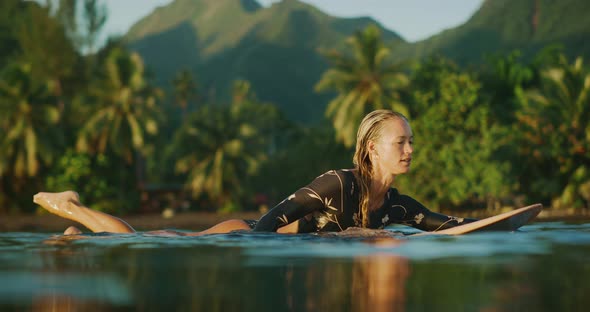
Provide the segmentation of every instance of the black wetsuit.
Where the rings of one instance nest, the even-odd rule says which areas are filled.
[[[326,231],[341,231],[351,227],[361,227],[361,216],[359,210],[359,197],[360,189],[352,170],[331,170],[318,177],[308,185],[300,189],[273,208],[257,222],[249,222],[254,231],[275,231],[279,228],[299,219],[298,233],[302,233]],[[426,231],[440,230],[475,221],[475,219],[458,218],[432,212],[410,196],[399,194],[396,188],[391,188],[386,195],[382,206],[369,214],[369,228],[379,229],[393,223],[405,224]]]

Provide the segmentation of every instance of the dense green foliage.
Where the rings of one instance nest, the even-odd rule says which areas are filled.
[[[509,163],[497,161],[493,155],[503,144],[510,143],[505,139],[506,131],[493,123],[489,103],[483,102],[479,95],[481,86],[471,74],[459,71],[451,66],[429,65],[417,68],[416,77],[431,75],[427,81],[423,80],[414,85],[413,101],[423,107],[418,112],[412,123],[415,134],[414,174],[401,186],[405,192],[412,194],[431,206],[457,206],[474,201],[486,202],[499,199],[509,194],[510,184],[506,181],[509,176]],[[437,65],[437,60],[430,61]]]
[[[93,204],[91,208],[110,213],[119,213],[124,212],[126,207],[121,204],[126,202],[126,199],[122,201],[117,196],[120,176],[103,174],[98,176],[96,172],[113,169],[113,165],[109,163],[109,158],[103,154],[92,156],[87,153],[79,152],[69,149],[56,161],[53,164],[47,175],[45,184],[47,192],[58,192],[69,189],[76,190],[80,194],[82,202],[89,202]]]
[[[248,83],[243,81],[237,81],[234,88],[234,99],[230,106],[204,106],[191,115],[176,133],[170,146],[169,157],[176,159],[175,166],[176,171],[187,176],[186,186],[191,190],[194,197],[198,197],[204,193],[212,200],[215,206],[227,211],[236,210],[235,205],[246,201],[252,190],[248,180],[257,174],[262,163],[267,159],[267,155],[271,153],[272,143],[278,133],[276,123],[280,120],[278,111],[274,105],[258,103],[250,92]]]
[[[556,65],[541,69],[540,74],[541,81],[538,86],[529,90],[518,92],[518,98],[522,108],[518,111],[519,129],[529,144],[520,148],[524,151],[531,154],[533,162],[538,166],[530,174],[536,177],[535,183],[531,185],[531,192],[539,194],[549,189],[555,193],[553,205],[558,207],[587,206],[590,200],[590,72],[583,65],[583,60],[579,57],[570,64],[563,56],[560,62]],[[544,171],[537,170],[544,167]]]
[[[460,209],[489,208],[540,201],[558,207],[590,207],[590,72],[581,57],[570,57],[571,50],[549,48],[529,57],[530,50],[492,53],[478,66],[462,67],[449,57],[433,56],[413,61],[413,66],[399,67],[394,48],[387,44],[393,35],[373,26],[352,28],[351,24],[340,24],[335,28],[321,28],[339,21],[296,1],[286,1],[263,10],[252,1],[198,2],[202,9],[215,15],[223,11],[240,12],[236,17],[253,38],[267,38],[266,42],[216,39],[214,24],[200,30],[201,40],[214,40],[206,54],[167,59],[169,67],[148,62],[157,55],[134,52],[114,38],[99,50],[93,52],[93,38],[101,27],[104,13],[94,0],[83,1],[87,22],[81,28],[71,13],[77,1],[58,1],[59,6],[51,9],[35,2],[11,0],[0,4],[0,62],[0,212],[34,211],[31,195],[39,191],[78,190],[85,204],[114,213],[137,211],[164,189],[189,200],[195,209],[231,210],[254,209],[262,205],[272,205],[328,169],[350,167],[354,137],[359,120],[369,110],[385,107],[403,111],[409,116],[415,136],[415,151],[412,172],[396,181],[396,186],[433,208]],[[190,2],[177,0],[168,8],[155,11],[156,16],[181,12],[185,19],[205,17],[189,11]],[[322,57],[315,49],[324,38],[314,31],[327,32],[332,50]],[[296,111],[313,114],[318,125],[303,125],[292,115]],[[206,67],[220,73],[237,68],[242,75],[218,76]],[[214,53],[232,43],[236,45],[221,56]],[[252,63],[246,55],[266,60],[267,64]],[[293,28],[317,26],[302,35]],[[476,17],[490,10],[490,2],[486,2]],[[283,26],[260,26],[271,21],[281,21]],[[135,26],[129,37],[139,36],[141,27]],[[269,90],[281,95],[270,102]],[[180,23],[180,30],[190,32],[192,28]],[[333,93],[318,95],[320,90],[328,90]],[[208,79],[217,80],[213,89]],[[270,13],[282,18],[272,19]]]
[[[104,153],[108,147],[131,164],[134,152],[144,151],[145,145],[145,136],[154,135],[158,132],[157,119],[158,110],[156,104],[160,91],[150,86],[145,80],[142,60],[138,54],[128,52],[120,48],[113,48],[109,53],[103,64],[104,70],[97,78],[91,81],[87,95],[84,99],[86,105],[93,103],[96,108],[93,113],[80,130],[77,142],[77,149],[83,152],[97,153]]]

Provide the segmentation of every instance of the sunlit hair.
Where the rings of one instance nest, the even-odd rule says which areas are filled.
[[[373,167],[370,156],[370,152],[368,147],[370,141],[376,142],[383,136],[384,121],[399,118],[409,123],[407,118],[403,114],[389,110],[376,110],[366,115],[360,124],[357,132],[356,147],[353,162],[358,171],[360,188],[359,206],[362,217],[362,227],[366,228],[368,225],[369,193]]]

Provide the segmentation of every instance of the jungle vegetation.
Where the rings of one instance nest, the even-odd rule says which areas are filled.
[[[556,208],[589,209],[590,201],[590,73],[582,55],[572,56],[571,52],[550,44],[534,53],[516,50],[489,54],[478,64],[467,66],[436,52],[414,60],[395,58],[395,45],[385,44],[381,28],[371,24],[352,30],[338,46],[322,49],[321,56],[326,65],[311,87],[325,102],[316,122],[302,122],[285,111],[282,104],[260,98],[250,80],[235,78],[223,97],[211,97],[205,82],[206,71],[177,70],[163,86],[142,56],[119,38],[112,38],[98,49],[96,39],[107,17],[105,8],[96,0],[39,2],[8,0],[0,2],[0,195],[0,213],[33,212],[32,194],[41,191],[78,190],[85,204],[107,212],[122,214],[154,209],[151,196],[167,190],[179,198],[165,204],[177,205],[181,197],[192,210],[237,211],[275,204],[328,169],[352,167],[355,126],[365,113],[377,108],[389,108],[404,112],[410,120],[416,137],[412,173],[400,178],[394,186],[434,209],[491,209],[539,201]],[[82,24],[75,12],[82,12]]]

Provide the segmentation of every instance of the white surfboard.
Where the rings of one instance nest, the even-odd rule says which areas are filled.
[[[458,235],[481,231],[514,231],[527,223],[536,217],[542,210],[542,204],[535,204],[511,211],[463,225],[458,226],[444,230],[420,233],[413,235]]]

